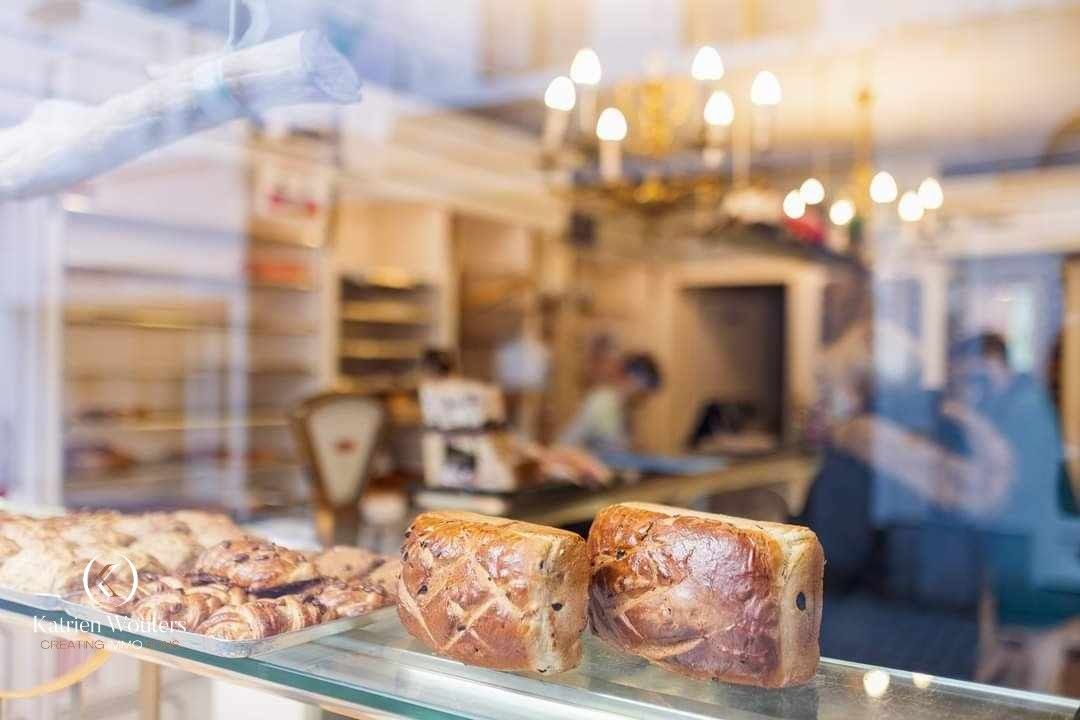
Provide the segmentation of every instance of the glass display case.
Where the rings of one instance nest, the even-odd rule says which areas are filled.
[[[392,607],[373,613],[365,625],[349,632],[249,659],[224,659],[150,640],[132,645],[137,637],[98,626],[95,633],[117,641],[107,647],[151,663],[245,684],[352,716],[367,712],[412,718],[582,719],[643,718],[721,718],[725,720],[863,718],[910,720],[949,718],[960,720],[1044,720],[1073,718],[1080,710],[1078,701],[823,658],[816,678],[805,686],[776,690],[689,679],[658,668],[641,659],[615,651],[590,634],[584,638],[584,659],[576,670],[549,677],[476,668],[436,656],[406,635]],[[0,621],[33,627],[35,617],[53,621],[63,616],[0,601]]]

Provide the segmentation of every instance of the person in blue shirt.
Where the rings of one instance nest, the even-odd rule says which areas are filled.
[[[845,658],[956,677],[973,677],[978,636],[976,610],[980,600],[993,596],[1006,622],[1024,622],[1031,618],[1016,611],[1046,606],[1030,579],[1030,547],[1035,528],[1053,514],[1062,454],[1055,413],[1045,390],[1030,377],[1012,370],[1005,341],[999,335],[984,333],[957,344],[951,351],[949,383],[944,393],[922,389],[917,363],[909,373],[875,377],[873,391],[856,415],[833,429],[822,472],[811,493],[804,520],[818,531],[828,556],[826,618],[823,627],[823,651]]]

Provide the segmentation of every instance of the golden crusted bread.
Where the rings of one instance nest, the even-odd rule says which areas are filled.
[[[595,633],[620,649],[646,658],[666,668],[695,677],[771,687],[801,684],[813,677],[818,667],[824,554],[815,534],[805,527],[755,521],[643,503],[627,503],[605,507],[594,519],[588,541],[591,576],[589,591],[589,619]]]
[[[584,629],[588,567],[584,539],[573,533],[543,526],[463,512],[431,512],[420,515],[407,531],[402,550],[401,576],[398,591],[398,614],[406,630],[438,653],[466,663],[498,669],[552,673],[571,669],[579,663],[581,655],[580,635]]]

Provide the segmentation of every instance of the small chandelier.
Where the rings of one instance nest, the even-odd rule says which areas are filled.
[[[715,193],[730,182],[725,178],[732,154],[732,127],[736,117],[735,101],[721,85],[726,71],[720,53],[709,45],[697,50],[686,77],[669,77],[655,60],[643,80],[618,85],[601,97],[599,87],[604,72],[598,55],[591,47],[578,50],[567,74],[552,78],[543,97],[546,108],[542,145],[543,166],[559,181],[559,189],[609,200],[647,210],[665,209],[706,189]],[[777,76],[764,70],[755,79],[751,90],[752,116],[751,133],[753,152],[768,152],[773,140],[776,113],[782,94]]]

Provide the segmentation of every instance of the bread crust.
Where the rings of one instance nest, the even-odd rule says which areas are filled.
[[[804,683],[814,676],[818,665],[824,556],[816,535],[806,527],[762,522],[644,503],[625,503],[604,508],[595,518],[588,540],[590,564],[589,619],[595,633],[617,647],[687,676],[769,687],[780,687]]]
[[[438,653],[471,664],[498,669],[555,673],[575,667],[581,659],[581,635],[586,623],[586,595],[588,568],[585,544],[580,535],[552,528],[464,512],[433,512],[419,515],[405,535],[398,593],[398,614],[406,630]]]

